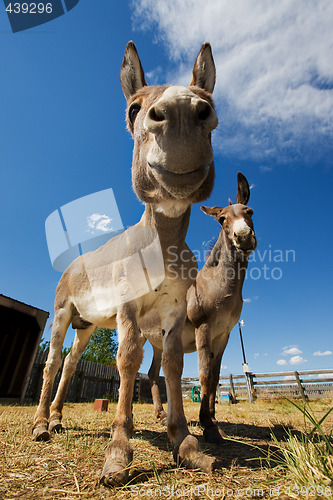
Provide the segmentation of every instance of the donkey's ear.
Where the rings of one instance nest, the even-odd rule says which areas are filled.
[[[222,209],[219,207],[214,207],[200,206],[201,210],[208,215],[212,216],[216,218],[219,217],[220,214]]]
[[[193,70],[193,74],[190,86],[197,86],[205,90],[210,93],[212,93],[215,85],[215,81],[216,73],[211,47],[209,43],[205,42],[202,46],[200,51],[195,62]]]
[[[245,176],[240,172],[239,171],[237,175],[238,185],[236,203],[241,203],[239,204],[247,205],[248,202],[250,197],[250,190],[248,182]]]
[[[133,42],[129,41],[125,49],[124,59],[123,60],[120,73],[120,78],[123,91],[125,96],[127,100],[136,92],[142,87],[147,85],[145,78],[144,73],[138,54],[137,50]]]

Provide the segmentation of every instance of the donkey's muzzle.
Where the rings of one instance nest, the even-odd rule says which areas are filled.
[[[192,95],[179,94],[181,95],[172,99],[162,98],[150,108],[145,118],[144,125],[146,130],[156,135],[187,135],[194,128],[198,128],[202,134],[207,135],[218,126],[218,120],[215,111],[211,105],[206,101],[191,93]]]
[[[247,228],[242,230],[238,232],[234,232],[233,239],[234,239],[234,243],[236,248],[243,251],[244,252],[252,252],[256,247],[257,243],[256,239],[255,234],[252,228],[248,227]]]

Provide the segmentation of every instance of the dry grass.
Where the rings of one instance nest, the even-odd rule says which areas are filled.
[[[225,433],[233,439],[222,448],[205,444],[201,437],[201,430],[197,422],[199,405],[195,403],[185,402],[185,411],[191,426],[191,432],[199,438],[202,448],[219,460],[218,468],[211,474],[186,470],[173,463],[170,446],[163,426],[155,422],[152,405],[134,404],[135,431],[131,441],[134,449],[134,459],[130,485],[122,488],[107,489],[99,485],[99,475],[103,467],[104,451],[108,443],[110,423],[115,413],[116,404],[110,404],[108,413],[94,413],[93,404],[65,404],[64,423],[67,429],[65,433],[57,435],[48,443],[36,443],[31,440],[31,424],[36,406],[0,406],[0,499],[106,499],[116,497],[121,499],[138,498],[231,498],[235,499],[254,498],[315,498],[310,493],[304,494],[286,488],[295,486],[289,479],[281,477],[279,483],[269,484],[269,480],[278,479],[277,469],[264,467],[264,457],[276,449],[276,444],[271,436],[272,430],[280,443],[288,438],[285,427],[296,432],[304,429],[304,418],[291,404],[279,400],[270,402],[257,402],[253,405],[242,403],[235,405],[218,405],[217,416]],[[332,402],[322,400],[312,404],[312,410],[319,419],[329,408]],[[330,433],[333,427],[333,417],[331,413],[323,425],[325,432]]]

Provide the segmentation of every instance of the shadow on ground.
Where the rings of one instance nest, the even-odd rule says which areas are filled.
[[[263,460],[267,461],[267,457],[274,455],[275,456],[279,451],[270,437],[272,432],[279,441],[286,439],[288,435],[287,430],[281,426],[276,426],[271,428],[245,424],[235,424],[230,423],[219,426],[226,433],[227,437],[223,446],[218,446],[204,442],[203,436],[197,436],[202,450],[217,459],[217,467],[222,467],[229,468],[235,464],[252,469],[256,469],[261,468]],[[163,451],[171,452],[172,448],[168,439],[166,432],[162,432],[145,430],[136,430],[133,435],[133,439],[141,439],[145,440]],[[270,466],[274,467],[274,461],[268,460]],[[294,434],[300,434],[296,430]],[[198,429],[196,421],[195,425]]]

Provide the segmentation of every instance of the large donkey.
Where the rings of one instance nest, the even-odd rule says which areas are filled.
[[[200,410],[200,422],[203,428],[206,441],[216,444],[223,444],[223,439],[219,432],[215,415],[215,399],[220,370],[222,356],[228,341],[230,332],[239,319],[242,308],[242,290],[250,254],[256,247],[256,239],[252,219],[253,210],[247,206],[250,195],[250,190],[247,180],[243,174],[238,173],[238,184],[236,204],[232,204],[229,199],[229,206],[224,208],[216,207],[200,207],[205,213],[214,217],[221,224],[221,229],[218,239],[211,252],[204,266],[198,274],[195,283],[191,285],[187,293],[187,318],[182,335],[184,353],[198,351],[199,359],[199,375],[202,399]],[[155,344],[153,361],[149,371],[149,375],[156,416],[163,422],[166,416],[161,402],[158,383],[162,351]],[[157,334],[153,330],[146,336],[149,340]],[[149,332],[149,323],[145,329]]]
[[[134,140],[132,179],[134,191],[145,204],[145,210],[140,222],[134,228],[141,229],[148,228],[158,234],[164,261],[164,281],[139,298],[127,295],[129,281],[133,282],[140,268],[126,267],[131,251],[143,250],[145,245],[140,247],[142,231],[130,235],[132,240],[125,245],[115,238],[96,251],[87,254],[74,261],[62,276],[57,289],[50,350],[44,371],[43,385],[39,405],[35,415],[33,435],[36,440],[49,439],[49,431],[61,429],[63,403],[70,378],[74,372],[78,361],[96,327],[117,327],[119,342],[117,364],[120,375],[119,399],[115,418],[112,424],[112,440],[108,445],[102,479],[108,485],[124,483],[128,477],[128,466],[132,459],[132,450],[129,440],[133,428],[132,397],[136,374],[142,361],[144,340],[140,330],[140,321],[150,309],[156,310],[160,327],[160,340],[163,347],[162,364],[166,379],[169,408],[167,428],[174,450],[174,456],[190,467],[199,467],[203,470],[210,470],[215,460],[198,452],[198,442],[189,432],[184,414],[181,389],[181,377],[183,365],[181,334],[186,317],[186,293],[192,282],[190,270],[194,263],[188,265],[188,275],[180,270],[185,268],[180,256],[188,251],[189,257],[185,260],[190,262],[193,257],[185,242],[192,204],[207,198],[212,191],[214,180],[214,169],[211,133],[218,123],[211,96],[215,82],[215,68],[210,45],[206,42],[202,47],[194,65],[192,80],[189,87],[177,86],[147,86],[139,57],[133,42],[128,42],[121,70],[121,83],[128,104],[127,123]],[[61,363],[61,349],[67,329],[71,322],[77,330],[73,346],[65,361],[61,380],[55,398],[50,407],[53,382]],[[169,246],[177,247],[178,260],[170,259]],[[145,262],[144,272],[148,277],[150,262]]]

